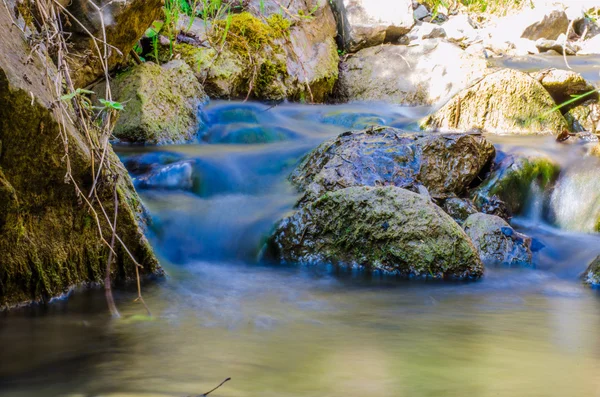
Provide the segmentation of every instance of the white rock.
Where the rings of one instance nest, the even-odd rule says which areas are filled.
[[[446,37],[446,33],[444,29],[439,25],[426,22],[418,22],[408,35],[407,35],[410,41],[429,39]]]
[[[380,44],[386,40],[394,41],[411,30],[414,24],[412,0],[334,0],[332,6],[340,30],[339,34],[346,50],[353,52],[363,48]]]

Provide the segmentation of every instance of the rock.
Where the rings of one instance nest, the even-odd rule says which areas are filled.
[[[417,8],[413,10],[413,16],[415,20],[420,20],[430,15],[429,11],[424,5],[420,4],[419,4]]]
[[[557,180],[560,169],[559,164],[545,154],[532,150],[522,150],[507,152],[497,151],[497,157],[490,173],[484,181],[471,193],[476,204],[481,207],[490,202],[494,196],[504,203],[509,214],[519,214],[524,208],[534,188],[542,192]]]
[[[378,45],[387,42],[392,42],[410,31],[414,23],[412,0],[333,0],[331,3],[337,23],[339,37],[341,41],[340,46],[349,52],[355,52],[361,49]]]
[[[502,218],[492,215],[477,213],[468,217],[463,226],[466,233],[469,237],[478,251],[481,260],[485,266],[516,266],[531,265],[532,255],[530,248],[531,244],[530,238],[517,232],[505,221]]]
[[[151,171],[134,179],[135,186],[140,189],[155,189],[178,190],[192,190],[194,184],[193,175],[193,165],[191,161],[182,161],[179,162],[155,168]]]
[[[484,75],[488,66],[485,60],[467,54],[455,44],[432,40],[423,40],[419,46],[395,46],[387,45],[365,49],[348,58],[347,62],[342,69],[339,82],[345,89],[350,101],[384,101],[407,105],[434,105],[445,102],[453,95]]]
[[[304,200],[312,201],[327,192],[353,186],[369,186],[392,185],[418,191],[418,185],[424,185],[432,197],[441,198],[462,193],[477,176],[484,167],[493,157],[495,152],[494,147],[481,136],[464,134],[431,134],[413,133],[385,127],[379,127],[361,131],[344,133],[334,139],[325,142],[307,156],[291,176],[291,180],[300,188],[306,191]]]
[[[440,25],[424,22],[418,22],[412,30],[407,35],[409,41],[424,40],[430,39],[441,38],[446,37],[446,33],[443,27],[439,26]]]
[[[575,55],[579,50],[569,42],[565,42],[566,38],[563,34],[558,40],[538,39],[535,43],[536,47],[540,53],[555,52],[560,55],[566,54],[567,55]]]
[[[584,274],[584,282],[589,285],[595,287],[600,287],[600,256],[598,256],[588,267]]]
[[[568,111],[564,116],[569,124],[571,132],[590,132],[593,134],[600,132],[599,126],[600,120],[600,105],[596,102],[586,102],[586,103],[576,106]]]
[[[557,104],[561,104],[570,100],[575,96],[586,94],[596,89],[583,78],[580,74],[576,72],[551,68],[537,72],[532,74],[532,77],[539,81],[542,85],[550,94]],[[570,109],[588,100],[598,100],[598,92],[591,95],[587,95],[580,100],[568,105],[562,106],[561,110],[564,114]]]
[[[445,212],[449,215],[461,226],[469,216],[478,212],[478,210],[474,203],[471,200],[458,198],[455,197],[444,200],[442,207]]]
[[[98,226],[89,207],[82,202],[82,196],[88,196],[94,176],[92,158],[99,164],[98,157],[91,153],[85,133],[59,114],[53,85],[48,84],[47,76],[58,76],[51,62],[41,62],[13,24],[7,10],[0,12],[0,62],[0,133],[1,150],[0,164],[0,309],[34,301],[48,301],[79,285],[103,282],[109,249],[100,241],[99,228],[105,238],[110,239],[111,234],[109,225],[100,214]],[[98,200],[93,201],[94,211],[101,214],[98,199],[102,202],[107,213],[113,215],[116,190],[118,206],[117,232],[135,258],[144,267],[139,269],[142,275],[159,274],[161,269],[142,230],[143,208],[127,174],[109,145],[105,151],[106,160],[96,190]],[[123,281],[135,278],[136,268],[121,245],[116,243],[112,275],[114,279]],[[62,136],[68,140],[68,168]],[[84,191],[79,194],[75,191],[74,182]]]
[[[162,144],[181,143],[195,139],[201,124],[199,116],[199,108],[207,99],[200,84],[187,64],[180,60],[175,60],[161,66],[148,62],[136,66],[130,71],[118,76],[112,83],[113,97],[124,105],[114,130],[114,135],[122,142],[153,144]]]
[[[162,0],[144,0],[116,1],[101,0],[98,4],[102,7],[106,30],[107,43],[120,51],[110,50],[109,66],[111,70],[118,66],[124,66],[129,52],[143,35],[152,22],[163,17]],[[72,22],[64,24],[66,28],[72,31],[69,40],[74,47],[69,50],[74,52],[68,58],[71,64],[72,78],[75,87],[85,87],[104,75],[99,56],[93,42],[88,33],[83,30],[79,24]],[[96,37],[103,37],[99,15],[88,0],[73,0],[68,2],[68,10]]]
[[[521,37],[532,40],[544,39],[555,40],[562,34],[566,32],[569,25],[569,19],[564,11],[553,10],[546,13],[529,14],[536,16],[535,20],[531,20],[532,23],[522,32]]]
[[[467,14],[463,14],[451,17],[447,22],[445,22],[442,26],[446,34],[448,40],[454,42],[460,43],[464,41],[472,41],[476,39],[477,35],[477,31],[475,30],[473,22]]]
[[[503,69],[485,77],[480,81],[459,93],[439,110],[425,119],[421,126],[427,130],[454,131],[468,131],[474,129],[483,132],[497,134],[558,134],[568,129],[566,121],[559,111],[552,111],[555,103],[550,95],[539,82],[525,73],[509,69]]]
[[[233,15],[229,26],[223,21],[214,22],[215,28],[210,31],[213,36],[212,42],[220,42],[226,28],[234,39],[226,40],[223,48],[219,45],[217,49],[184,43],[180,43],[175,46],[175,51],[195,72],[198,79],[203,82],[207,93],[213,98],[244,99],[248,96],[255,99],[266,100],[279,100],[288,99],[310,102],[323,102],[332,92],[338,77],[338,68],[339,58],[335,38],[337,32],[334,17],[325,0],[311,0],[306,3],[296,0],[292,1],[290,7],[298,14],[307,15],[312,10],[316,10],[311,16],[292,21],[286,19],[279,14],[280,6],[275,7],[279,11],[271,13],[273,1],[265,0],[264,5],[265,14],[259,14],[260,18],[249,12]],[[251,2],[249,6],[252,11],[256,8]],[[247,48],[256,49],[248,52]]]
[[[425,197],[394,186],[379,187],[352,187],[325,194],[316,200],[280,222],[268,243],[270,256],[281,261],[306,263],[323,262],[336,264],[359,265],[372,269],[378,269],[406,276],[441,278],[479,278],[484,271],[473,246],[461,228],[444,212]]]

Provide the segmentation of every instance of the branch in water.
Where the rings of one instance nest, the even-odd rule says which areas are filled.
[[[224,384],[230,380],[231,380],[231,377],[229,377],[223,381],[217,386],[211,390],[205,393],[198,396],[188,396],[191,397],[206,397],[211,393],[218,389]]]

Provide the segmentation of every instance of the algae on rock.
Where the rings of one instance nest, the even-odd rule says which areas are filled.
[[[314,202],[308,204],[289,217],[281,221],[268,242],[268,255],[280,261],[289,262],[315,263],[320,262],[350,265],[360,265],[367,268],[388,271],[404,276],[443,278],[479,278],[483,272],[483,266],[474,247],[460,226],[426,197],[395,186],[375,187],[357,186],[326,193]]]

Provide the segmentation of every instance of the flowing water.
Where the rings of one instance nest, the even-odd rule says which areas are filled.
[[[518,229],[534,237],[537,248],[533,268],[488,269],[483,280],[467,283],[403,280],[390,276],[328,266],[273,266],[258,261],[261,245],[274,223],[293,208],[297,195],[285,179],[300,157],[324,140],[350,128],[360,128],[375,123],[408,128],[429,109],[373,104],[331,106],[281,105],[271,108],[265,105],[215,102],[208,105],[205,143],[155,148],[117,148],[131,171],[154,221],[148,234],[169,276],[166,280],[144,286],[144,296],[155,317],[151,321],[139,316],[143,307],[133,302],[134,290],[118,290],[115,297],[125,319],[109,320],[102,290],[75,291],[69,299],[0,315],[0,396],[181,396],[204,393],[229,376],[233,379],[212,395],[217,396],[600,396],[600,297],[597,292],[581,285],[579,276],[600,250],[600,236],[589,232],[587,223],[600,189],[577,179],[582,163],[597,173],[600,165],[584,159],[579,145],[558,145],[550,138],[496,138],[492,141],[502,150],[525,147],[545,152],[562,163],[565,171],[553,192],[533,187],[527,212],[513,222]]]

